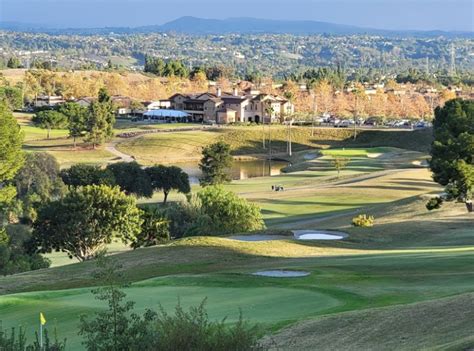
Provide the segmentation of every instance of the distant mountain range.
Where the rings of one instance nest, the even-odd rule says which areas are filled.
[[[385,30],[314,21],[275,20],[250,18],[207,19],[185,16],[161,25],[155,25],[136,27],[73,28],[53,28],[48,26],[11,22],[0,22],[0,29],[5,30],[54,34],[68,34],[87,35],[115,33],[120,34],[138,33],[173,32],[191,35],[214,35],[235,33],[236,34],[283,34],[306,35],[324,34],[331,35],[358,35],[362,34],[388,36],[409,36],[432,37],[442,36],[451,37],[474,37],[474,32],[419,31],[415,30],[398,31],[392,30]]]

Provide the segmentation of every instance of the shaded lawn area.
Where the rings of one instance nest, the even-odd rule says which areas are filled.
[[[229,315],[229,323],[237,320],[239,307],[249,321],[262,323],[268,330],[274,330],[293,322],[327,314],[384,306],[402,304],[448,296],[473,291],[474,273],[470,264],[473,258],[473,251],[460,251],[440,250],[439,252],[386,254],[327,258],[285,259],[267,260],[238,267],[217,268],[211,273],[195,275],[175,275],[159,277],[138,282],[126,289],[129,299],[137,302],[137,310],[142,312],[147,308],[157,308],[159,304],[170,312],[179,300],[184,307],[195,305],[207,297],[209,314],[212,319],[220,319]],[[37,324],[37,316],[40,311],[45,313],[52,327],[56,323],[60,337],[68,337],[68,345],[74,350],[79,349],[79,338],[75,335],[79,315],[84,313],[88,315],[104,307],[103,303],[94,300],[88,288],[15,294],[0,297],[0,313],[5,327],[23,325],[27,326],[30,339]],[[264,268],[277,268],[303,270],[311,272],[309,277],[279,279],[252,276],[248,273]]]

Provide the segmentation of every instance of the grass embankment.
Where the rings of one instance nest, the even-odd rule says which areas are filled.
[[[316,350],[419,350],[423,349],[436,350],[466,350],[474,345],[474,334],[468,332],[469,328],[474,326],[474,314],[467,311],[474,311],[474,294],[470,293],[458,296],[405,305],[343,313],[302,322],[290,327],[275,335],[266,338],[266,344],[273,350],[287,350],[291,351]]]
[[[262,141],[263,133],[261,127],[255,126],[253,127],[232,127],[218,128],[207,131],[179,132],[168,134],[153,134],[120,143],[117,148],[124,153],[132,155],[143,164],[198,160],[203,147],[218,140],[223,140],[231,145],[232,151],[235,156],[266,156],[269,148],[263,149]],[[296,127],[292,129],[293,151],[297,152],[306,150],[317,149],[349,147],[378,147],[382,146],[402,148],[415,151],[426,151],[429,147],[431,136],[431,130],[413,131],[361,130],[357,139],[353,140],[353,132],[347,129],[325,128],[316,128],[313,135],[310,127]],[[283,126],[272,126],[272,154],[284,156],[286,149],[287,129]],[[264,131],[268,142],[268,126]]]

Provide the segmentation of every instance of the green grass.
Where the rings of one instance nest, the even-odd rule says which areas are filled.
[[[473,291],[474,271],[469,263],[473,258],[473,251],[441,251],[436,253],[430,252],[387,254],[327,258],[271,260],[257,264],[229,267],[225,270],[215,269],[213,273],[194,275],[169,275],[139,282],[126,289],[129,299],[136,301],[138,310],[161,305],[170,311],[179,299],[184,306],[195,305],[207,297],[210,317],[220,319],[229,315],[229,322],[235,321],[240,307],[248,320],[261,323],[270,329],[321,315],[428,300]],[[90,315],[104,306],[92,298],[88,288],[16,294],[0,297],[0,312],[5,326],[27,325],[31,334],[35,326],[38,313],[43,311],[52,324],[57,323],[60,335],[68,337],[70,345],[74,350],[80,341],[75,332],[79,315],[84,313]],[[311,272],[311,276],[295,279],[279,279],[250,276],[251,272],[268,267],[305,270]]]
[[[302,322],[288,328],[266,340],[266,344],[273,350],[343,350],[347,349],[362,350],[465,350],[474,344],[474,334],[469,330],[474,324],[474,314],[467,312],[474,310],[474,293],[401,306],[349,312]]]
[[[320,333],[323,340],[331,334],[330,326],[338,324],[332,319],[319,320],[319,316],[329,315],[341,323],[347,319],[360,322],[359,327],[350,328],[350,336],[363,346],[375,344],[379,339],[361,337],[370,329],[385,337],[388,346],[398,338],[390,336],[394,325],[423,324],[430,310],[420,314],[410,313],[405,304],[431,300],[474,291],[474,271],[471,263],[474,258],[474,231],[470,225],[472,220],[461,205],[452,204],[441,211],[425,212],[423,197],[413,197],[375,206],[372,210],[376,215],[376,226],[368,229],[352,228],[348,225],[350,215],[325,220],[319,224],[320,228],[344,230],[351,235],[346,240],[338,242],[298,242],[293,240],[250,243],[219,238],[201,237],[184,239],[167,245],[114,254],[113,259],[123,266],[124,279],[136,282],[126,291],[130,300],[136,301],[138,311],[161,304],[170,311],[179,299],[184,306],[194,305],[207,297],[210,317],[219,319],[229,315],[229,322],[235,321],[240,307],[249,321],[262,323],[269,332],[299,321],[307,326],[302,332],[298,323],[291,335],[298,335],[297,341],[302,345],[314,343],[314,332]],[[93,280],[94,261],[64,266],[0,278],[0,287],[5,295],[0,298],[0,314],[5,326],[26,325],[30,339],[40,311],[45,313],[51,326],[56,324],[61,336],[66,336],[73,350],[79,349],[80,338],[75,335],[79,314],[90,314],[104,306],[93,299],[87,287],[100,283]],[[469,323],[453,332],[451,316],[437,325],[442,334],[427,331],[429,337],[422,338],[423,345],[433,347],[454,341],[452,334],[462,340],[468,336]],[[262,269],[290,269],[310,271],[311,276],[295,279],[281,279],[257,277],[248,274]],[[391,306],[389,312],[380,314],[378,307]],[[341,340],[328,345],[351,345],[346,338],[346,344]],[[276,340],[284,346],[286,338],[277,336]],[[392,323],[384,323],[389,313]],[[32,291],[28,293],[12,294],[19,291]],[[366,320],[373,320],[370,325],[364,324]],[[348,310],[356,315],[345,315]],[[414,344],[406,342],[407,349]]]
[[[263,149],[262,144],[263,131],[261,127],[227,127],[204,131],[181,132],[169,134],[150,134],[136,139],[125,141],[118,146],[119,150],[127,154],[133,155],[144,164],[184,160],[199,159],[202,148],[209,144],[218,140],[223,140],[230,144],[234,155],[268,155],[268,149]],[[349,147],[377,147],[382,146],[403,148],[416,151],[425,151],[429,146],[431,136],[430,131],[405,131],[363,130],[355,141],[351,138],[352,131],[343,129],[317,128],[313,136],[309,127],[295,127],[292,132],[293,148],[294,153],[316,148],[319,149]],[[272,149],[274,154],[284,156],[286,149],[287,130],[282,126],[272,126],[271,130],[272,140]],[[268,126],[265,131],[267,142],[269,137]]]

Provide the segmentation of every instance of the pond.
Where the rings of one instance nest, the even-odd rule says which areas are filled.
[[[289,165],[289,163],[284,161],[253,160],[247,161],[241,161],[235,160],[229,172],[232,180],[238,180],[259,177],[272,176],[281,174],[281,169]],[[199,183],[199,178],[202,174],[199,168],[198,162],[186,162],[174,164],[183,169],[189,176],[191,185]]]

